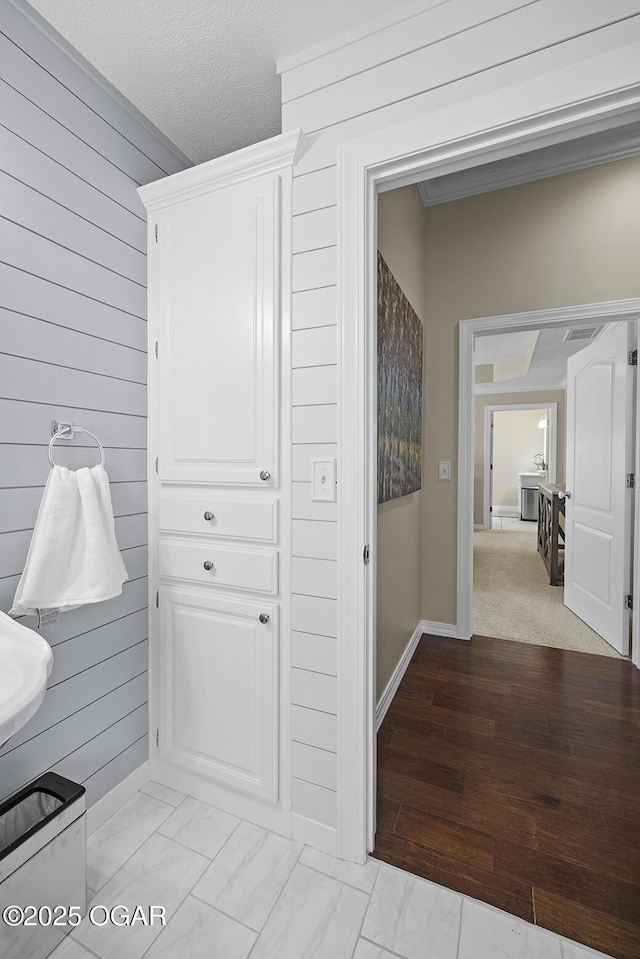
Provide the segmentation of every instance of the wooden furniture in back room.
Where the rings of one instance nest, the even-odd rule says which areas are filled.
[[[537,547],[549,575],[550,586],[562,586],[564,582],[564,544],[565,534],[564,527],[565,501],[564,497],[565,487],[557,484],[540,483],[539,488],[538,523],[538,532]]]

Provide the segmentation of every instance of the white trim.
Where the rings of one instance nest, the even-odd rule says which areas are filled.
[[[475,397],[472,402],[468,396],[475,377],[474,337],[480,333],[485,335],[561,326],[587,319],[603,324],[638,318],[640,314],[640,298],[572,306],[561,309],[488,317],[459,321],[459,384],[458,449],[474,449],[475,436]],[[467,639],[472,635],[473,557],[473,512],[468,512],[469,504],[473,510],[474,471],[474,455],[460,461],[458,474],[457,589],[458,628]],[[635,522],[640,536],[640,510]],[[542,400],[540,406],[550,406]]]
[[[87,835],[91,835],[98,828],[124,805],[149,782],[149,761],[147,760],[123,780],[117,784],[104,796],[88,809],[86,815]]]
[[[334,857],[337,855],[337,830],[331,827],[293,812],[291,816],[291,835],[293,839],[313,847]]]
[[[635,459],[634,466],[636,477],[636,491],[634,499],[635,521],[632,532],[633,542],[633,572],[632,593],[635,612],[631,612],[631,625],[632,629],[631,642],[631,659],[636,668],[640,669],[640,504],[638,488],[638,483],[640,476],[640,375],[637,366],[635,377]],[[636,322],[636,337],[635,348],[640,347],[640,317]]]
[[[391,704],[423,634],[459,639],[455,625],[421,620],[412,635],[382,694],[378,700],[376,708],[375,729],[377,733]]]
[[[568,326],[577,323],[587,322],[591,324],[626,321],[640,310],[640,298],[628,298],[619,300],[580,304],[562,308],[481,317],[460,322],[466,324],[473,323],[473,335],[499,335],[507,328],[511,331],[520,332],[529,330],[550,328],[560,325]],[[538,392],[545,392],[548,387],[538,387]]]
[[[566,388],[566,378],[557,384],[549,384],[534,386],[522,385],[510,386],[507,381],[495,383],[483,383],[475,385],[475,391],[476,395],[498,394],[505,393],[542,393],[551,391],[562,390]]]
[[[465,638],[459,635],[458,630],[455,624],[449,624],[430,621],[422,620],[420,625],[423,633],[441,637],[458,639]]]
[[[338,366],[340,388],[338,408],[339,496],[338,675],[338,856],[364,864],[373,840],[375,791],[375,703],[372,664],[374,660],[375,634],[371,611],[375,597],[375,581],[362,560],[363,544],[370,542],[376,519],[375,498],[371,504],[375,463],[371,450],[375,436],[375,405],[370,394],[373,363],[371,319],[374,315],[374,285],[376,192],[385,187],[421,181],[429,170],[459,169],[629,123],[640,118],[640,44],[636,43],[531,79],[490,96],[459,104],[341,145],[337,150],[340,276],[338,328],[341,347]],[[472,488],[458,482],[458,583],[471,582],[473,513]],[[473,475],[473,437],[458,435],[458,474]],[[457,634],[471,636],[471,610],[466,596],[458,589]],[[473,336],[460,335],[460,369],[473,368]],[[472,376],[460,382],[459,408],[470,411],[475,397]]]
[[[446,178],[435,177],[421,182],[418,186],[424,207],[428,207],[475,195],[545,178],[634,155],[638,152],[638,130],[620,132],[615,129],[586,142],[580,140],[556,145],[543,152],[535,152],[531,155],[523,154],[500,161],[489,168],[482,165],[464,170]]]
[[[57,47],[122,109],[132,117],[134,121],[145,129],[156,141],[176,158],[180,164],[190,168],[194,161],[185,154],[112,84],[84,57],[45,19],[30,5],[22,0],[8,0],[41,33],[53,44]]]
[[[391,704],[418,644],[423,632],[421,621],[414,631],[387,684],[376,705],[376,723],[375,728],[377,733]]]
[[[491,528],[491,515],[519,517],[520,512],[518,507],[495,505],[491,511],[492,483],[491,465],[493,458],[493,452],[491,446],[493,435],[491,428],[492,415],[497,412],[522,411],[544,409],[549,413],[549,445],[548,482],[555,483],[557,475],[557,449],[558,435],[557,424],[558,420],[557,411],[558,402],[548,402],[543,399],[538,403],[497,405],[488,403],[484,408],[484,450],[483,473],[483,528]]]
[[[213,189],[218,190],[249,179],[275,172],[295,164],[308,147],[308,141],[301,129],[297,129],[211,160],[140,187],[136,190],[149,213],[189,200]]]

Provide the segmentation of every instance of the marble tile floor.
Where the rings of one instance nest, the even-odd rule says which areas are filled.
[[[474,900],[371,858],[364,866],[346,863],[229,815],[206,804],[151,782],[88,838],[88,885],[92,891],[90,905],[165,906],[166,926],[91,926],[86,919],[52,954],[53,959],[277,959],[598,959],[601,955]]]

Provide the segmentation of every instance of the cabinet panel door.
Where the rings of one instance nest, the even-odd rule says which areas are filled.
[[[166,728],[160,728],[159,750],[161,758],[211,781],[224,784],[261,799],[276,802],[278,797],[278,609],[277,605],[240,602],[208,592],[165,587],[160,590],[162,630],[161,649],[161,711]],[[261,612],[269,615],[266,625],[258,620]]]
[[[279,285],[276,281],[279,190],[277,177],[263,176],[173,205],[159,214],[156,268],[160,322],[159,352],[160,374],[160,480],[266,487],[277,483],[276,429],[277,387],[275,380],[275,333]],[[267,482],[260,479],[261,470],[271,474]]]

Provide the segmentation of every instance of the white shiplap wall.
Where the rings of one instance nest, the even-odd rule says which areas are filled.
[[[32,721],[0,750],[0,800],[45,770],[52,768],[86,786],[91,805],[145,760],[148,754],[147,682],[146,317],[146,220],[136,187],[188,166],[190,162],[118,95],[24,3],[0,0],[0,609],[9,610],[25,559],[48,471],[47,447],[52,419],[72,421],[95,432],[105,447],[119,542],[130,578],[119,598],[64,614],[42,633],[54,649],[54,665],[45,702]],[[97,462],[90,438],[55,448],[57,461],[72,468]],[[22,618],[26,625],[36,627],[34,618]]]
[[[640,0],[462,0],[436,4],[425,1],[371,25],[371,29],[281,61],[284,130],[301,127],[312,144],[294,169],[293,229],[294,323],[293,416],[294,550],[293,613],[296,632],[293,713],[294,829],[301,838],[308,838],[315,822],[315,841],[335,850],[336,793],[336,642],[347,642],[349,637],[337,637],[335,599],[337,587],[335,507],[310,503],[310,462],[313,457],[337,454],[337,292],[337,150],[344,142],[492,92],[640,40]]]

